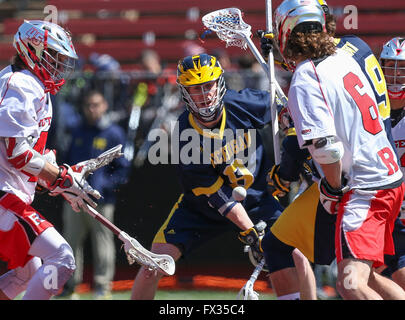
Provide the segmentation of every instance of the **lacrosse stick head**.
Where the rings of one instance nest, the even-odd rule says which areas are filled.
[[[216,33],[219,38],[226,43],[226,47],[231,46],[236,46],[245,49],[247,48],[247,43],[245,39],[251,37],[251,26],[243,21],[242,17],[242,13],[240,9],[236,8],[227,8],[214,11],[203,16],[202,21],[205,27],[212,31]]]
[[[123,145],[120,144],[106,151],[101,154],[96,158],[91,159],[80,162],[72,166],[73,171],[81,173],[84,178],[98,169],[109,164],[115,159],[120,157],[124,154],[121,151]]]
[[[250,281],[249,280],[239,292],[237,298],[239,300],[259,300],[259,292],[258,294],[255,290],[254,292],[254,284]]]
[[[135,239],[131,237],[124,232],[120,232],[119,238],[124,242],[124,249],[127,256],[128,262],[131,265],[136,262],[139,264],[144,266],[151,270],[159,271],[165,275],[173,275],[175,272],[175,264],[174,260],[170,255],[162,254],[156,254],[151,252],[146,249]]]

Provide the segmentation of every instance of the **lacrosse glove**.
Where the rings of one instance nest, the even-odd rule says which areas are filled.
[[[320,201],[323,206],[328,213],[333,215],[338,213],[338,206],[341,199],[346,192],[349,191],[349,187],[347,185],[339,189],[335,189],[329,185],[329,184],[325,178],[324,176],[319,182],[318,186],[320,193]]]
[[[263,30],[259,30],[258,29],[257,34],[260,38],[260,44],[261,52],[263,56],[263,57],[267,62],[270,51],[274,48],[274,44],[273,40],[274,36],[273,34],[268,34]]]
[[[70,166],[66,164],[62,164],[64,165],[59,166],[59,173],[56,179],[53,183],[48,185],[48,188],[50,191],[49,195],[54,196],[61,194],[71,205],[74,211],[80,212],[80,209],[86,210],[86,203],[95,208],[98,205],[92,200],[91,196],[97,199],[101,199],[101,194],[97,190],[93,189],[83,177],[83,175],[77,172],[74,172]]]
[[[255,225],[253,227],[241,232],[240,232],[238,237],[241,242],[249,246],[250,246],[251,250],[253,251],[261,257],[263,257],[263,251],[261,247],[261,241],[264,235],[267,224],[263,221],[261,220]]]
[[[269,172],[266,178],[271,194],[276,197],[282,197],[286,196],[289,192],[290,191],[289,184],[288,182],[284,180],[279,177],[279,173],[280,165],[274,165],[270,171]]]

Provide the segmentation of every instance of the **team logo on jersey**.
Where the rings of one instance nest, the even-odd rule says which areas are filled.
[[[311,129],[304,129],[306,130],[302,130],[301,133],[303,135],[309,134],[311,131]]]
[[[33,223],[38,226],[39,225],[43,222],[46,221],[40,217],[38,213],[34,212],[32,214],[28,215],[28,216]]]

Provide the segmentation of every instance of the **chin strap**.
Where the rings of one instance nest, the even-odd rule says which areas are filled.
[[[43,84],[45,88],[45,93],[51,92],[50,93],[54,95],[55,95],[65,83],[64,79],[59,80],[57,83],[50,77],[49,73],[37,64],[35,64],[35,68],[32,70],[34,74],[38,77]]]
[[[403,90],[399,92],[394,92],[388,89],[388,94],[390,99],[395,100],[401,100],[405,99],[405,90]]]
[[[64,85],[65,81],[64,79],[63,79],[56,83],[52,80],[46,80],[43,82],[45,87],[45,93],[49,92],[54,95],[58,92],[63,85]]]

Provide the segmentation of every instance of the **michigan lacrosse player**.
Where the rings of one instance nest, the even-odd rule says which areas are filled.
[[[75,62],[78,58],[68,33],[58,25],[43,21],[23,21],[14,37],[14,46],[17,52],[12,63],[0,72],[0,119],[2,124],[0,128],[0,221],[0,258],[8,264],[9,271],[0,277],[0,298],[11,300],[26,289],[23,299],[45,300],[58,293],[75,269],[75,263],[72,251],[68,243],[40,213],[30,206],[34,198],[36,185],[39,180],[46,184],[52,195],[62,194],[76,211],[87,203],[95,207],[96,203],[89,196],[100,198],[100,194],[84,181],[77,181],[74,173],[68,165],[55,166],[55,155],[52,151],[45,154],[46,141],[52,118],[52,107],[49,94],[56,94],[74,69]]]
[[[281,213],[282,207],[266,190],[266,172],[271,168],[271,160],[265,154],[262,137],[257,131],[270,121],[269,93],[262,91],[245,89],[238,92],[226,89],[223,75],[224,71],[215,57],[207,54],[186,57],[179,62],[177,72],[177,82],[187,109],[179,116],[175,130],[192,138],[171,142],[179,145],[179,158],[178,173],[183,193],[153,240],[152,252],[170,254],[176,260],[183,256],[187,256],[197,247],[228,230],[239,231],[239,239],[259,255],[263,256],[260,242],[265,226],[260,221],[267,223],[267,230]],[[136,276],[132,291],[132,299],[153,299],[161,275],[149,271],[145,268],[141,268]],[[299,299],[299,288],[295,277],[291,276],[287,281],[286,290],[278,290],[276,283],[275,290],[279,298],[287,297]],[[235,187],[244,187],[247,191],[246,198],[241,202],[236,201],[232,194]],[[188,161],[182,157],[193,142],[195,158]],[[290,255],[283,263],[291,268],[290,273],[295,272],[293,259]]]
[[[296,1],[283,1],[276,11],[277,39],[280,51],[285,61],[294,72],[289,94],[289,110],[294,122],[300,147],[308,149],[322,177],[319,182],[320,202],[330,214],[337,214],[335,245],[338,264],[338,291],[346,299],[376,299],[383,298],[369,286],[369,280],[373,277],[372,266],[378,266],[384,263],[384,253],[393,254],[392,230],[402,202],[403,192],[402,174],[398,167],[396,155],[384,129],[383,119],[379,114],[374,93],[364,72],[351,54],[342,49],[337,49],[332,37],[326,33],[324,12],[320,6],[305,2],[292,6]],[[347,279],[347,268],[353,270],[352,279]],[[356,286],[347,285],[349,280],[356,281]],[[398,298],[403,298],[403,291],[400,291]]]

